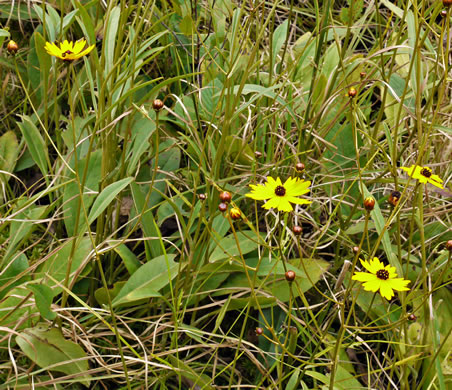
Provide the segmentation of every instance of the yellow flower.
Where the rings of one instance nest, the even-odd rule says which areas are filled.
[[[47,53],[68,62],[78,59],[88,54],[93,49],[95,45],[88,46],[84,51],[83,49],[86,45],[86,39],[81,39],[75,42],[65,40],[59,44],[59,48],[55,43],[46,42],[45,49]]]
[[[424,167],[415,165],[410,166],[412,167],[401,167],[401,169],[407,172],[409,176],[417,180],[421,183],[430,183],[439,188],[443,188],[442,184],[443,180],[437,175],[432,174],[432,169],[428,167]]]
[[[267,177],[267,183],[256,185],[250,185],[252,192],[245,195],[256,200],[268,200],[262,207],[266,209],[275,208],[280,211],[289,212],[293,210],[291,203],[300,204],[308,204],[313,202],[307,200],[298,198],[298,196],[308,193],[311,182],[296,178],[289,177],[283,185],[279,177],[276,180],[271,177]]]
[[[397,275],[395,267],[388,265],[385,266],[378,258],[374,257],[373,260],[365,261],[360,259],[361,263],[366,270],[371,273],[363,272],[357,272],[353,275],[352,280],[356,280],[362,282],[365,290],[375,292],[379,290],[381,296],[389,300],[395,295],[393,290],[400,291],[406,291],[410,289],[406,286],[411,282],[402,278],[397,278]]]

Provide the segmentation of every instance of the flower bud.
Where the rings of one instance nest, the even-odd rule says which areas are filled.
[[[304,171],[305,167],[305,164],[304,164],[300,162],[296,164],[295,167],[296,171],[300,173]]]
[[[225,203],[229,203],[232,199],[231,193],[227,191],[224,191],[220,193],[219,197],[221,201]]]
[[[367,76],[366,72],[360,72],[360,78],[363,79]]]
[[[301,226],[300,226],[297,225],[292,228],[294,235],[298,236],[302,234],[303,230]]]
[[[375,199],[373,197],[369,196],[364,199],[364,208],[368,211],[372,211],[374,209],[375,203]]]
[[[357,254],[361,251],[360,250],[358,246],[354,246],[352,249],[352,251],[356,254]]]
[[[10,40],[7,45],[7,49],[9,53],[15,55],[19,48],[17,43],[15,41],[11,40]]]
[[[263,328],[259,327],[256,327],[255,331],[258,336],[262,335],[264,331],[263,332]]]
[[[155,99],[152,103],[152,108],[157,112],[161,110],[164,106],[164,105],[163,101],[159,99]]]
[[[445,245],[447,250],[450,252],[452,252],[452,240],[448,240]]]
[[[357,91],[354,87],[350,87],[348,91],[348,97],[353,98],[357,95],[358,92]]]
[[[448,13],[447,10],[442,10],[441,13],[440,12],[442,18],[446,18]]]
[[[255,151],[254,154],[256,158],[258,158],[262,157],[263,153],[262,155],[262,152],[258,151]]]
[[[450,7],[452,4],[452,0],[442,0],[444,6],[446,7]]]
[[[399,200],[400,200],[401,194],[399,191],[392,191],[390,195],[389,194],[388,202],[394,206],[396,206]]]
[[[237,220],[241,218],[241,210],[235,207],[230,210],[229,214],[232,220]]]
[[[289,282],[293,282],[296,276],[295,272],[291,270],[288,270],[285,274],[285,279]]]
[[[220,203],[218,207],[221,212],[225,212],[227,210],[228,206],[226,203]]]
[[[418,318],[413,314],[411,312],[408,316],[408,320],[413,321],[414,321]]]
[[[203,193],[202,193],[198,195],[198,198],[203,201],[207,199],[207,195]]]

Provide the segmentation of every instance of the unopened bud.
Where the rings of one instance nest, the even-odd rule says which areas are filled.
[[[364,208],[368,211],[372,211],[374,209],[375,203],[375,199],[373,197],[369,196],[364,199]]]
[[[163,101],[159,99],[155,99],[152,103],[152,108],[157,112],[161,110],[164,106],[164,105]]]
[[[9,53],[15,55],[19,48],[17,43],[15,41],[11,40],[10,40],[7,45],[7,49]]]

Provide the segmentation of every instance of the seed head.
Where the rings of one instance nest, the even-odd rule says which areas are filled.
[[[161,110],[164,106],[164,105],[163,101],[159,99],[155,99],[152,103],[152,105],[153,109],[157,112]]]
[[[229,203],[232,199],[231,193],[227,191],[224,191],[220,193],[219,197],[221,201],[225,203]]]
[[[221,212],[225,212],[227,210],[228,206],[226,203],[220,203],[218,207]]]
[[[293,282],[296,276],[295,272],[291,270],[288,270],[285,274],[285,279],[289,282]]]
[[[447,250],[450,252],[452,252],[452,240],[448,240],[446,243],[446,245],[445,245]]]
[[[303,230],[301,226],[295,225],[297,226],[294,226],[292,230],[293,230],[294,235],[298,236],[302,234]]]
[[[296,164],[295,167],[296,171],[299,173],[303,172],[305,168],[305,164],[304,164],[300,162]]]

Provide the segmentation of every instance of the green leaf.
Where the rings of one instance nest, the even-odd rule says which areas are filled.
[[[125,244],[122,244],[114,248],[115,252],[120,256],[123,261],[126,268],[130,275],[132,275],[141,265],[140,261],[139,261],[135,255]]]
[[[137,215],[141,215],[141,225],[146,237],[160,237],[160,233],[154,219],[153,215],[152,210],[145,205],[145,196],[141,191],[140,186],[135,183],[131,183],[131,187]],[[159,240],[151,239],[153,240],[146,240],[145,243],[146,247],[150,253],[151,257],[156,257],[163,254],[163,251],[160,244]]]
[[[18,275],[22,273],[27,269],[29,265],[27,257],[23,253],[18,256],[11,262],[8,263],[7,267],[3,268],[0,275],[0,299],[2,299],[11,289],[29,279],[30,275],[25,275],[19,278],[18,279]]]
[[[287,38],[288,24],[288,19],[286,19],[283,23],[278,26],[274,32],[273,36],[272,47],[272,60],[273,66],[275,63],[277,54],[278,54]]]
[[[14,172],[14,170],[19,152],[19,145],[15,134],[11,131],[8,131],[0,137],[0,170],[10,173]],[[10,175],[0,174],[0,183],[5,184],[9,181]],[[0,192],[0,200],[4,199],[3,198],[3,191]]]
[[[0,264],[5,264],[10,261],[11,257],[15,254],[16,250],[20,246],[22,242],[26,241],[29,236],[38,226],[34,221],[41,219],[49,211],[50,206],[40,206],[38,207],[33,204],[26,206],[26,200],[19,200],[14,211],[19,211],[14,220],[11,222],[9,235],[10,239],[6,252],[0,260]],[[24,207],[24,209],[20,208]]]
[[[104,286],[96,290],[94,295],[96,300],[99,304],[100,305],[108,305],[109,303],[107,292],[107,291]],[[122,281],[114,283],[113,288],[108,289],[109,296],[112,301],[119,293],[121,289],[122,289],[126,282],[125,281]]]
[[[38,311],[35,303],[31,301],[31,294],[29,290],[21,286],[13,289],[8,294],[0,303],[0,326],[14,328],[17,332],[27,327],[33,326],[33,321],[36,322],[39,317],[35,315]]]
[[[111,11],[105,23],[104,49],[105,57],[105,76],[106,78],[113,68],[114,64],[114,56],[116,41],[116,37],[118,29],[120,16],[120,6],[115,6]],[[112,79],[110,77],[110,84]]]
[[[65,279],[71,252],[74,238],[68,240],[63,244],[59,246],[57,252],[51,256],[38,268],[38,272],[35,273],[35,280],[42,278],[47,286],[53,287],[55,295],[63,290],[61,287],[55,285],[55,283],[48,279],[45,275],[49,275],[62,284]],[[72,273],[79,269],[83,264],[83,263],[89,256],[92,249],[92,244],[89,237],[83,237],[78,243],[77,241],[71,264],[70,272]],[[73,277],[69,280],[72,281]]]
[[[131,177],[128,177],[111,184],[106,187],[100,194],[96,199],[92,207],[88,217],[88,224],[93,223],[99,216],[110,204],[118,194],[135,179]]]
[[[48,329],[48,325],[42,325],[34,328],[24,330],[21,334],[16,337],[16,341],[26,356],[40,367],[54,371],[62,372],[68,375],[73,375],[72,381],[80,382],[89,387],[91,377],[85,373],[89,369],[88,360],[85,351],[77,344],[64,338],[57,328]]]
[[[210,256],[209,262],[215,262],[221,260],[239,256],[240,254],[244,255],[258,248],[258,243],[259,237],[256,237],[254,232],[248,230],[236,233],[237,238],[236,239],[233,233],[229,235],[220,240],[216,247]]]
[[[175,254],[169,254],[157,257],[140,267],[129,279],[115,299],[113,301],[113,305],[114,307],[122,304],[135,302],[146,298],[162,296],[158,291],[169,284],[172,279],[177,275],[180,266],[178,263],[174,262]]]
[[[53,300],[54,295],[54,291],[48,286],[44,284],[28,284],[26,287],[33,292],[35,299],[36,305],[42,317],[51,321],[56,318],[56,313],[53,312],[50,307]]]
[[[48,173],[48,167],[47,163],[48,159],[47,148],[43,139],[39,131],[29,116],[25,115],[19,115],[23,121],[17,123],[20,130],[24,138],[31,155],[33,159],[38,166],[41,172],[46,177]]]
[[[85,165],[88,164],[87,173],[82,199],[83,205],[79,208],[79,193],[80,195],[79,185],[77,184],[75,174],[71,173],[68,175],[71,180],[67,185],[63,194],[64,214],[64,221],[68,236],[73,237],[75,230],[75,224],[77,217],[77,212],[82,213],[79,220],[78,233],[82,233],[81,229],[83,225],[86,231],[87,226],[84,220],[84,214],[83,209],[88,210],[95,198],[94,196],[98,190],[101,177],[101,170],[102,150],[100,149],[92,153],[88,162],[86,158],[79,160],[78,165],[78,170],[82,175],[85,170]],[[72,169],[74,164],[73,162],[72,162]]]

